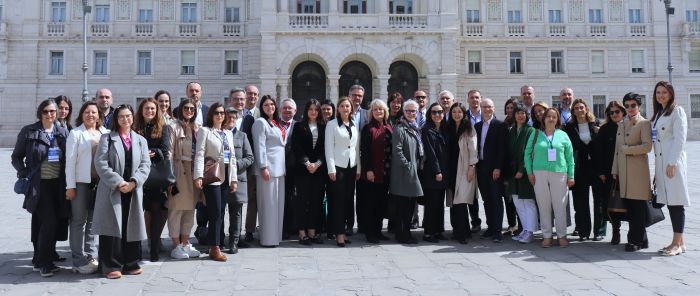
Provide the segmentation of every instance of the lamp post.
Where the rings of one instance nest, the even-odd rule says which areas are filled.
[[[88,0],[82,0],[83,8],[83,63],[82,67],[83,75],[83,82],[82,101],[86,102],[90,100],[89,96],[87,80],[88,76],[88,67],[87,58],[88,60],[87,43],[88,23],[87,21],[88,15],[91,11],[91,7],[88,4]]]
[[[662,0],[665,5],[666,22],[667,40],[667,45],[668,63],[667,67],[668,73],[668,82],[672,84],[672,72],[674,68],[672,65],[671,46],[670,23],[670,15],[673,15],[675,11],[675,8],[671,7],[671,0]]]

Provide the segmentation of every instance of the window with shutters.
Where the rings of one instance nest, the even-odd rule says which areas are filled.
[[[366,14],[367,12],[367,1],[365,0],[343,0],[343,13],[348,14]]]
[[[110,9],[109,5],[95,5],[95,22],[100,23],[110,22]]]
[[[602,9],[589,9],[589,23],[602,23],[603,21],[603,16]]]
[[[412,14],[413,12],[413,0],[390,0],[389,3],[389,13],[394,14]]]
[[[695,47],[688,52],[689,68],[689,72],[694,73],[700,73],[700,47]]]
[[[691,109],[691,118],[700,118],[700,94],[692,94],[690,95]]]
[[[480,23],[481,21],[481,9],[480,11],[481,6],[480,1],[476,0],[467,0],[465,4],[466,13],[465,20],[468,23]]]
[[[193,23],[197,22],[197,3],[182,3],[181,6],[181,22],[184,23]]]
[[[549,23],[562,23],[561,12],[561,10],[549,10],[548,13],[548,17]]]
[[[225,10],[225,22],[228,23],[239,23],[240,21],[240,7],[226,7]]]
[[[687,10],[686,13],[686,22],[693,23],[693,22],[697,22],[699,21],[698,14],[698,10]]]
[[[195,51],[193,50],[182,50],[181,53],[181,75],[194,75],[195,73]]]
[[[138,14],[138,22],[141,23],[152,23],[153,21],[153,9],[139,9]]]
[[[645,67],[644,50],[631,50],[631,69],[632,73],[645,73]]]
[[[641,9],[629,9],[629,23],[641,23]]]
[[[468,51],[468,73],[471,74],[481,74],[481,51]]]
[[[591,53],[591,61],[590,59],[591,67],[591,73],[594,74],[604,74],[605,72],[605,52],[602,50],[592,50]]]

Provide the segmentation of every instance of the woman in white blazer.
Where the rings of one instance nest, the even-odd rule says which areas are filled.
[[[196,187],[203,190],[205,196],[206,208],[209,224],[207,235],[207,241],[210,245],[209,255],[211,260],[224,262],[228,259],[221,251],[220,246],[224,246],[223,221],[226,205],[226,199],[228,192],[235,192],[237,188],[237,168],[234,153],[233,136],[230,130],[226,129],[227,119],[224,106],[217,102],[210,107],[205,119],[204,126],[198,130],[196,138],[196,147],[194,173],[193,177]],[[217,160],[219,168],[218,176],[222,177],[222,181],[209,184],[203,186],[204,165],[206,157],[211,157]]]
[[[332,193],[329,202],[329,214],[332,218],[329,227],[329,233],[336,234],[336,243],[340,248],[351,242],[345,238],[345,222],[346,212],[354,210],[354,203],[355,181],[359,178],[361,170],[358,159],[359,153],[359,132],[352,118],[352,105],[349,98],[343,96],[338,102],[336,119],[328,121],[325,132],[325,154],[329,178],[331,182],[330,187]]]
[[[253,150],[255,155],[253,173],[256,177],[257,194],[257,204],[260,227],[260,245],[267,247],[277,247],[282,239],[283,227],[285,192],[285,160],[286,130],[279,122],[277,103],[270,97],[265,95],[259,104],[259,109],[262,111],[260,117],[256,119],[252,127]]]
[[[661,253],[666,256],[679,255],[685,251],[685,246],[683,236],[685,220],[684,206],[690,206],[687,177],[687,165],[685,147],[687,132],[687,119],[686,114],[681,106],[676,105],[674,88],[669,82],[661,81],[656,84],[653,103],[654,114],[652,128],[652,139],[655,157],[655,182],[658,202],[667,205],[672,223],[673,237],[671,244],[661,249]]]
[[[102,134],[108,133],[107,129],[102,126],[103,116],[95,102],[91,101],[83,104],[76,120],[76,128],[71,130],[68,136],[66,146],[66,198],[71,201],[71,213],[69,241],[72,255],[73,270],[82,274],[96,273],[98,265],[96,259],[97,255],[96,242],[94,236],[91,232],[95,197],[93,193],[96,188],[98,179],[93,160],[98,143]]]

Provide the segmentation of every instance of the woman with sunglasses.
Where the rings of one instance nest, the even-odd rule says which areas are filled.
[[[218,102],[210,105],[203,127],[198,130],[196,137],[196,146],[194,172],[194,183],[197,188],[204,191],[208,223],[207,241],[210,247],[209,254],[210,259],[222,262],[227,261],[227,257],[221,252],[221,247],[225,246],[224,239],[223,221],[225,212],[228,192],[235,192],[237,188],[237,168],[234,152],[233,137],[231,130],[227,129],[228,120],[223,104]],[[205,158],[212,158],[219,165],[216,174],[220,180],[207,184],[202,183],[205,171]]]
[[[70,212],[70,206],[64,195],[65,191],[65,150],[68,131],[56,123],[58,106],[54,100],[49,99],[41,102],[36,111],[37,122],[23,127],[19,134],[11,156],[13,167],[17,170],[17,178],[28,178],[30,184],[24,200],[23,206],[32,216],[32,240],[34,247],[34,256],[32,260],[35,271],[39,271],[42,277],[51,277],[59,268],[54,264],[57,235],[66,231],[59,229],[68,225],[59,221],[69,218]]]
[[[449,179],[448,174],[449,160],[447,150],[448,139],[449,137],[446,126],[444,122],[445,114],[444,110],[440,104],[436,102],[431,104],[427,111],[428,119],[422,129],[422,140],[424,144],[426,160],[423,168],[420,173],[421,184],[424,192],[424,219],[423,223],[424,233],[423,240],[428,242],[437,243],[442,236],[442,229],[444,218],[444,208],[445,192]]]
[[[96,152],[95,161],[96,170],[99,177],[94,213],[93,228],[93,233],[99,236],[98,258],[101,271],[108,279],[116,279],[121,278],[122,274],[135,275],[141,274],[144,270],[138,265],[141,258],[141,241],[147,238],[142,204],[143,200],[142,188],[150,172],[150,161],[148,144],[145,138],[132,130],[134,115],[131,105],[120,105],[114,111],[109,134],[102,135]]]
[[[613,178],[618,180],[620,195],[624,202],[626,208],[629,225],[629,231],[627,237],[628,242],[625,246],[625,251],[632,252],[649,247],[646,232],[646,203],[651,197],[650,191],[651,187],[648,154],[652,148],[651,123],[641,115],[642,97],[635,93],[630,92],[624,96],[623,103],[627,113],[627,117],[619,126],[616,139],[616,147],[611,171]]]
[[[612,226],[612,233],[611,244],[616,245],[620,243],[620,231],[621,221],[625,219],[625,215],[626,209],[623,207],[619,208],[611,207],[611,192],[613,185],[616,181],[612,180],[611,171],[615,151],[617,134],[620,123],[627,114],[623,106],[618,101],[611,101],[606,108],[605,112],[606,116],[606,120],[599,130],[596,139],[593,140],[593,152],[591,153],[594,175],[599,181],[602,186],[593,186],[593,195],[605,196],[604,205],[607,205],[607,215]]]

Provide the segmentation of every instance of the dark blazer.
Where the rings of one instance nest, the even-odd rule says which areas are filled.
[[[320,174],[325,175],[327,172],[325,163],[325,151],[324,147],[325,133],[325,125],[318,125],[318,137],[315,147],[313,147],[313,141],[311,131],[307,122],[296,122],[293,127],[293,136],[291,139],[291,151],[295,156],[296,160],[292,167],[292,172],[301,175],[310,175],[305,165],[306,161],[313,163],[319,160],[324,164],[316,171],[316,175]]]
[[[249,167],[251,167],[254,162],[254,156],[249,142],[246,133],[238,130],[233,136],[234,152],[236,161],[238,182],[237,191],[233,193],[229,193],[229,202],[234,201],[238,203],[247,203],[248,199],[247,184],[247,171]]]
[[[286,133],[285,146],[285,163],[287,171],[292,171],[296,163],[296,156],[293,152],[292,143],[294,135],[295,127],[298,122],[293,118],[290,122],[290,126]],[[285,177],[293,177],[290,173]],[[279,123],[282,124],[282,122],[280,119]],[[294,184],[289,184],[292,185]]]
[[[48,149],[50,145],[49,136],[45,131],[40,121],[23,127],[18,135],[11,157],[12,166],[16,169],[18,177],[28,177],[31,185],[29,191],[25,196],[23,204],[23,208],[33,214],[39,201],[41,176],[40,175],[41,164],[48,156]],[[60,162],[60,188],[65,189],[65,161],[66,141],[68,134],[68,130],[54,123],[54,146],[59,147],[61,151]],[[60,198],[58,213],[60,218],[67,218],[70,214],[70,202],[64,198]],[[63,197],[65,190],[60,190],[59,194]]]
[[[423,188],[443,189],[447,189],[449,166],[449,155],[447,151],[448,136],[444,129],[440,130],[434,128],[424,128],[422,131],[422,139],[426,157],[423,169],[421,170],[420,175],[421,184]],[[438,174],[442,174],[443,177],[441,182],[436,181],[435,176]]]
[[[244,132],[246,135],[250,144],[252,145],[253,141],[252,134],[252,126],[255,121],[255,117],[251,115],[245,115],[241,123],[240,131]],[[252,152],[255,149],[251,146]]]
[[[606,176],[610,175],[616,146],[616,139],[618,128],[618,124],[614,122],[608,122],[600,127],[600,129],[597,135],[593,140],[591,156],[593,164],[593,171],[595,176],[606,175]]]
[[[575,118],[572,118],[569,123],[565,126],[564,130],[570,138],[574,154],[575,172],[575,178],[582,176],[589,177],[593,169],[593,161],[591,160],[591,156],[593,148],[593,144],[597,136],[597,132],[594,131],[594,127],[598,127],[599,125],[598,121],[588,123],[588,125],[591,135],[592,140],[586,145],[579,137],[579,126]]]
[[[487,170],[490,172],[499,168],[504,176],[506,172],[504,170],[507,163],[507,134],[508,130],[506,124],[494,117],[490,122],[484,143],[485,146],[483,150],[484,152],[483,159],[479,158],[477,166]],[[481,154],[481,133],[484,122],[483,120],[475,125],[475,129],[477,137],[477,152]]]

